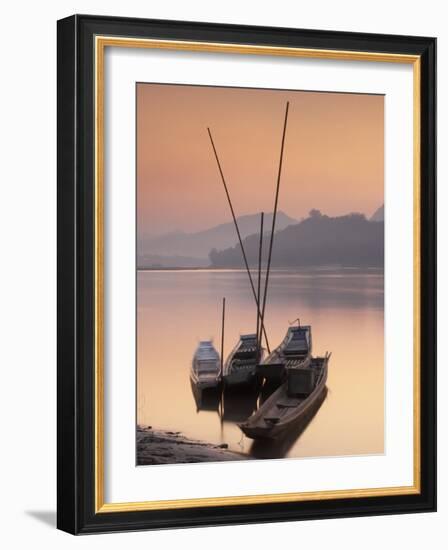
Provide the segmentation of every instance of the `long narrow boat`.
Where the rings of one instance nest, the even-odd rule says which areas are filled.
[[[327,354],[323,357],[312,358],[307,366],[302,365],[290,368],[287,372],[287,379],[263,404],[255,413],[239,426],[245,435],[253,439],[275,439],[280,438],[293,428],[300,428],[301,423],[306,424],[317,411],[325,398],[329,358],[331,354]]]
[[[257,346],[257,334],[248,334],[246,335],[241,335],[238,342],[228,357],[224,365],[223,376],[224,387],[227,388],[238,386],[246,386],[256,383],[256,373],[257,365],[260,361],[264,351]]]
[[[285,337],[279,346],[273,350],[266,359],[258,364],[256,370],[259,377],[264,379],[267,384],[281,384],[284,380],[286,375],[286,371],[291,368],[305,367],[309,365],[311,361],[312,344],[311,327],[310,325],[289,326]]]
[[[221,372],[220,357],[213,345],[212,341],[207,340],[200,342],[193,357],[190,373],[190,379],[192,388],[196,401],[200,402],[205,391],[219,391],[221,384]]]

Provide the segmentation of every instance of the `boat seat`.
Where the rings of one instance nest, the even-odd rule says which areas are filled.
[[[264,417],[265,422],[271,423],[273,424],[277,423],[280,419],[280,417],[278,416],[266,416],[268,417]]]
[[[293,408],[299,405],[302,400],[302,399],[297,398],[293,397],[285,397],[283,398],[277,402],[277,406],[281,408]]]

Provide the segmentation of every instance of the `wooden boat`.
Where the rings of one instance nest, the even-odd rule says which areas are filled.
[[[311,326],[308,325],[289,326],[285,337],[279,346],[274,349],[264,361],[259,363],[256,370],[259,377],[264,379],[267,384],[281,384],[285,379],[286,371],[291,368],[305,367],[309,365],[311,360],[312,345]]]
[[[220,357],[213,345],[212,341],[200,341],[193,358],[190,373],[191,386],[196,400],[200,402],[204,391],[218,391],[221,386],[221,370]]]
[[[323,357],[312,358],[307,365],[302,364],[288,369],[286,380],[263,404],[255,413],[239,426],[245,435],[253,439],[275,439],[280,438],[293,428],[297,428],[301,422],[306,423],[311,414],[315,414],[323,401],[322,397],[326,390],[327,373],[330,354],[327,354]]]
[[[256,334],[248,334],[246,335],[241,335],[238,342],[228,357],[224,365],[223,372],[223,382],[225,388],[255,384],[256,380],[256,372],[257,366],[264,351],[259,349]]]

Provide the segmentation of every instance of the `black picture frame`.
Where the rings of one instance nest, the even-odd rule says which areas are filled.
[[[58,421],[57,524],[59,529],[75,534],[150,529],[253,523],[436,511],[436,156],[436,38],[295,29],[152,20],[82,15],[75,15],[58,22],[58,88],[57,92],[58,136],[58,268],[58,384],[57,417]],[[419,56],[421,75],[420,100],[420,129],[421,157],[420,167],[421,271],[420,353],[421,365],[420,447],[421,473],[419,494],[380,496],[276,503],[96,513],[95,507],[95,386],[94,365],[95,253],[94,238],[95,224],[94,63],[93,46],[96,35],[287,47],[364,52],[375,52]]]

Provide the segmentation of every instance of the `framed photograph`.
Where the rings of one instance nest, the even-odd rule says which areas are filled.
[[[58,528],[74,534],[145,529],[279,521],[433,511],[436,507],[436,411],[435,80],[436,39],[429,38],[75,15],[58,22]]]

